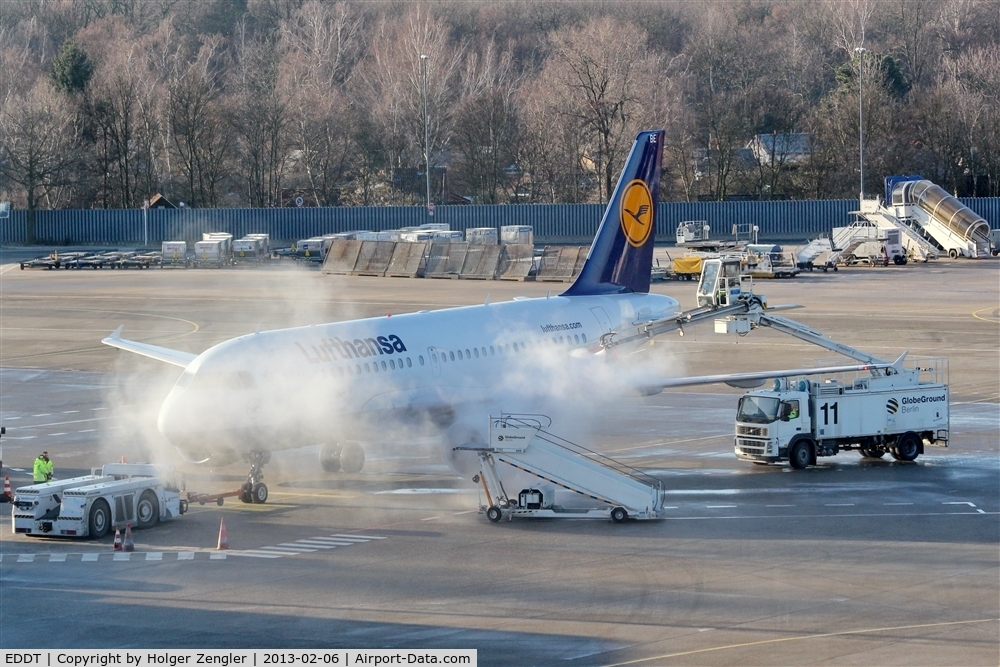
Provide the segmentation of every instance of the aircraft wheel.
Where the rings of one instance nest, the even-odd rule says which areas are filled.
[[[98,499],[92,506],[89,515],[89,532],[91,537],[99,539],[107,535],[111,525],[111,517],[110,508],[106,500],[102,499]]]
[[[795,469],[805,469],[810,463],[812,458],[811,441],[807,439],[798,440],[789,450],[788,455],[790,466]]]
[[[268,496],[268,489],[264,483],[257,483],[252,486],[251,495],[253,503],[260,504],[266,503]]]
[[[912,433],[907,433],[900,437],[894,450],[893,455],[897,460],[906,461],[913,461],[919,456],[920,444],[918,437]]]
[[[492,506],[486,510],[487,517],[491,522],[495,523],[499,522],[502,518],[502,512],[498,506]]]
[[[365,456],[363,448],[358,443],[346,443],[341,452],[340,458],[343,471],[347,473],[358,473],[364,468]]]
[[[615,507],[611,512],[611,519],[616,523],[622,523],[626,521],[628,517],[627,511],[622,507]]]
[[[321,447],[320,454],[320,462],[322,469],[326,472],[336,472],[341,469],[341,449],[335,445],[326,444]]]
[[[250,482],[246,482],[241,488],[241,493],[239,497],[242,502],[248,504],[253,503],[252,490],[252,486]]]
[[[159,521],[159,510],[158,501],[154,492],[150,490],[146,490],[141,495],[136,506],[136,510],[137,528],[145,529],[153,526]]]

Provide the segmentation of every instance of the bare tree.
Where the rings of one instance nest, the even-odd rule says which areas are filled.
[[[35,243],[35,211],[48,190],[64,185],[72,176],[77,157],[76,149],[76,115],[73,107],[64,97],[53,90],[50,83],[43,78],[25,95],[16,94],[9,97],[0,109],[0,174],[23,189],[27,211],[27,238],[29,243]]]

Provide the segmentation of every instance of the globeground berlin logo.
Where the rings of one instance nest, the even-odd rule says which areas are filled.
[[[899,405],[895,398],[891,398],[886,402],[886,407],[888,414],[894,414],[898,411]]]

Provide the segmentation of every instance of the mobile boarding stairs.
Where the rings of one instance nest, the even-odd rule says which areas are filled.
[[[485,491],[487,504],[479,508],[493,523],[514,516],[559,518],[609,518],[620,524],[630,518],[643,520],[660,518],[663,507],[663,493],[662,482],[647,474],[550,433],[551,419],[542,415],[519,415],[502,413],[499,417],[490,417],[489,442],[486,446],[469,444],[456,447],[455,451],[471,451],[477,454],[481,463],[481,474],[473,478]],[[510,493],[504,482],[502,470],[512,468],[536,478],[537,483],[514,494]],[[592,507],[573,508],[557,505],[555,495],[557,486],[600,504]]]

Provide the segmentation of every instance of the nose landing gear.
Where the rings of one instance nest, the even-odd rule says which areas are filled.
[[[247,453],[242,457],[251,465],[246,482],[242,485],[240,498],[242,502],[264,504],[268,499],[268,490],[263,481],[263,465],[270,461],[270,451],[253,451]]]

